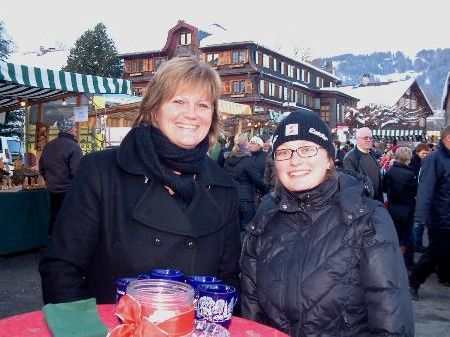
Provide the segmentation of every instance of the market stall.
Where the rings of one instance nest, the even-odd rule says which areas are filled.
[[[66,114],[78,114],[78,121],[88,121],[88,105],[93,94],[131,94],[131,82],[122,79],[110,78],[58,71],[9,63],[0,61],[0,122],[5,120],[5,114],[25,108],[25,156],[26,162],[22,165],[14,162],[14,175],[2,175],[0,183],[0,254],[5,254],[47,245],[47,230],[49,215],[49,204],[48,195],[42,180],[38,178],[37,165],[41,150],[55,133],[52,125]]]

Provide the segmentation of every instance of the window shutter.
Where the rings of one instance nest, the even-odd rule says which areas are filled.
[[[231,64],[231,51],[225,51],[224,53],[223,51],[224,63],[225,64]]]
[[[130,73],[131,71],[131,61],[129,60],[125,60],[124,65],[124,69],[126,73]]]
[[[245,93],[252,93],[253,89],[252,88],[252,82],[250,80],[246,80],[245,83]]]
[[[249,56],[248,53],[249,55],[249,50],[245,50],[243,51],[244,55],[244,63],[248,63]]]
[[[223,95],[224,94],[231,94],[231,81],[229,80],[224,80],[222,86]]]

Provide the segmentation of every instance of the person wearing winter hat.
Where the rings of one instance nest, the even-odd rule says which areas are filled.
[[[251,153],[251,157],[254,161],[257,169],[262,178],[263,176],[264,178],[265,163],[267,155],[267,154],[263,149],[264,145],[264,141],[259,137],[258,136],[254,136],[250,139],[249,144],[249,149]]]
[[[278,184],[274,192],[266,196],[251,223],[244,241],[241,259],[241,296],[243,317],[273,326],[292,336],[338,336],[351,331],[352,336],[379,335],[381,331],[386,335],[414,336],[414,328],[411,300],[409,295],[407,274],[392,221],[382,203],[365,196],[363,183],[351,176],[336,173],[333,160],[334,150],[329,128],[316,114],[304,108],[292,113],[279,123],[275,131],[273,155]]]
[[[39,170],[46,183],[50,196],[50,209],[51,207],[48,234],[52,235],[55,222],[65,197],[82,157],[82,152],[77,140],[78,128],[78,124],[74,121],[73,116],[64,115],[62,119],[57,122],[57,126],[60,131],[57,138],[46,144],[41,155],[39,162]]]

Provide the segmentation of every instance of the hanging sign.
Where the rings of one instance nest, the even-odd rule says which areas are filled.
[[[74,121],[77,122],[81,122],[88,121],[88,106],[82,106],[80,107],[74,107]]]

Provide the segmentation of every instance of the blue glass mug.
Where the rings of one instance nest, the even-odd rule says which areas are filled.
[[[201,320],[206,320],[206,321],[218,324],[228,329],[231,323],[233,309],[239,298],[239,294],[235,288],[224,284],[205,284],[203,285],[199,285],[198,290],[198,299],[196,313],[196,319]]]
[[[178,270],[172,269],[154,269],[148,274],[150,279],[162,279],[180,282],[184,282],[185,281],[185,277],[184,273]]]

